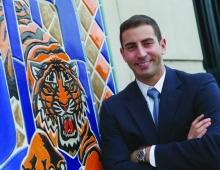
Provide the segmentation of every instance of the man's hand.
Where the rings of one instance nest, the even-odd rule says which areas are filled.
[[[130,156],[130,161],[136,163],[138,163],[138,161],[136,157],[137,151],[136,149],[135,152],[134,150]]]
[[[204,116],[203,114],[199,116],[192,122],[189,133],[188,132],[187,140],[195,138],[200,138],[207,132],[207,128],[211,125],[211,119],[209,118],[207,118],[203,120],[201,120]]]

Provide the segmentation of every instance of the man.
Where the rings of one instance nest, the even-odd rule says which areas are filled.
[[[117,169],[124,170],[146,170],[150,169],[173,170],[205,170],[209,169],[212,170],[220,169],[220,94],[219,89],[213,76],[207,73],[190,74],[180,71],[172,69],[164,65],[162,57],[166,50],[166,40],[162,38],[158,25],[152,18],[142,15],[135,15],[130,18],[121,24],[120,30],[121,52],[124,60],[132,70],[135,76],[135,81],[131,83],[122,91],[103,102],[100,117],[101,146],[105,170],[113,170]],[[153,112],[158,109],[155,105],[157,101],[152,99],[149,92],[152,88],[159,93],[159,109],[155,117]]]

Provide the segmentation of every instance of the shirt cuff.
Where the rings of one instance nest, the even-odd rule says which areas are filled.
[[[149,158],[150,164],[154,167],[156,167],[155,158],[154,152],[155,150],[156,145],[152,145],[150,149],[150,154]]]

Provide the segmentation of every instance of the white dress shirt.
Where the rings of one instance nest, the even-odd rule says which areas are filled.
[[[141,82],[136,79],[138,85],[141,91],[147,102],[149,110],[150,110],[152,118],[154,119],[153,112],[153,107],[154,103],[153,99],[148,96],[147,95],[147,91],[151,89],[152,88],[156,88],[159,92],[160,93],[161,93],[165,77],[166,71],[165,69],[164,73],[157,83],[156,83],[154,87],[148,85]],[[154,151],[156,146],[154,145],[152,145],[150,151],[150,155],[149,157],[150,163],[152,166],[156,167]]]

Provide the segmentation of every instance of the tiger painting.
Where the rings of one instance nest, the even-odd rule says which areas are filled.
[[[31,19],[29,8],[25,1],[14,1],[14,4],[18,22],[24,61],[30,96],[32,103],[33,113],[34,113],[33,117],[35,121],[36,129],[29,144],[27,154],[24,158],[21,164],[21,169],[26,170],[44,170],[56,170],[75,169],[75,167],[68,167],[64,155],[65,154],[72,158],[78,158],[78,162],[82,165],[80,169],[91,170],[101,170],[103,169],[101,161],[101,151],[96,138],[90,126],[89,120],[87,116],[88,109],[87,96],[83,86],[79,79],[78,61],[71,60],[60,44],[49,34],[47,33],[34,22]]]
[[[95,169],[101,166],[101,162],[99,161],[101,154],[95,138],[89,127],[89,122],[86,116],[87,103],[86,102],[86,94],[77,76],[78,70],[77,63],[73,61],[68,62],[55,55],[49,55],[51,56],[42,63],[30,62],[31,73],[36,81],[33,93],[33,108],[36,119],[36,123],[38,130],[35,134],[31,144],[29,154],[23,164],[23,169],[31,169],[36,167],[50,169],[66,169],[64,158],[62,156],[58,151],[54,149],[54,146],[59,148],[73,156],[77,154],[82,165],[90,169],[94,168]],[[57,163],[51,163],[54,158],[52,157],[56,157]],[[48,156],[45,162],[45,155],[49,155]],[[39,147],[44,148],[39,150]],[[98,164],[94,164],[96,161]]]

